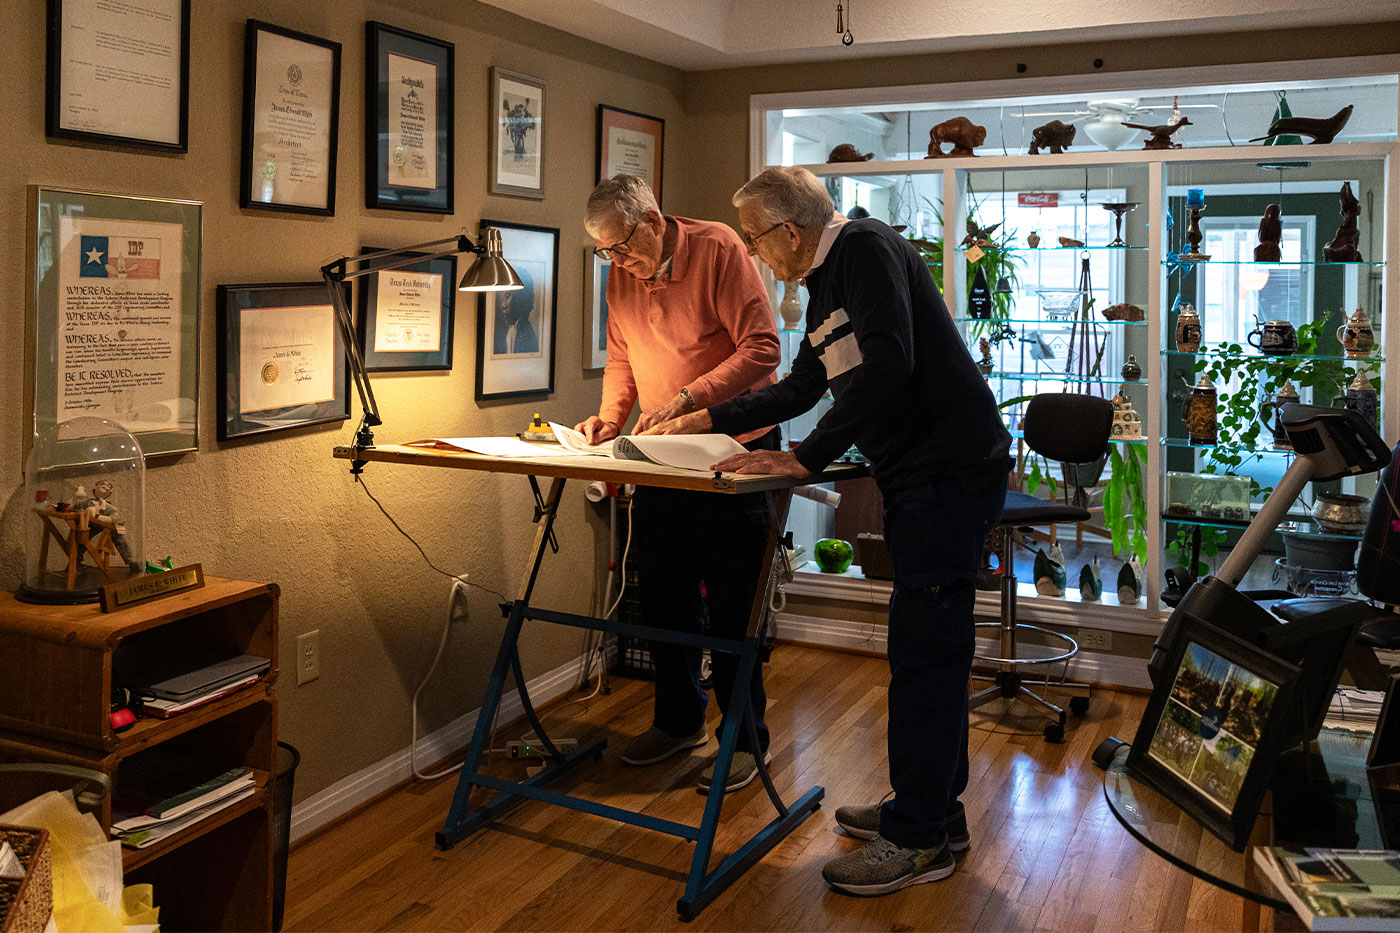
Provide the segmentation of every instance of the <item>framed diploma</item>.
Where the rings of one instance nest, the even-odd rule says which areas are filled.
[[[33,277],[29,294],[33,324],[34,433],[81,415],[114,420],[138,438],[146,457],[196,450],[199,362],[201,203],[31,186],[30,223],[35,232]]]
[[[46,135],[85,142],[178,152],[187,152],[191,0],[144,0],[140,3],[114,3],[107,0],[48,0]]]
[[[622,173],[634,175],[645,181],[652,191],[659,206],[662,202],[662,177],[664,130],[665,120],[600,104],[597,115],[597,175],[595,183]]]
[[[442,257],[396,270],[380,272],[363,278],[360,288],[358,332],[361,354],[366,370],[370,372],[448,370],[452,368],[454,297],[456,293],[456,257]],[[377,252],[382,247],[364,247],[361,252]]]
[[[251,19],[246,24],[240,207],[325,215],[334,215],[341,44]]]
[[[608,309],[606,293],[611,262],[596,255],[590,246],[584,249],[585,284],[584,293],[584,319],[583,335],[584,339],[583,366],[585,370],[605,369],[607,359],[607,329]]]
[[[372,21],[367,23],[366,205],[371,208],[438,213],[453,213],[454,129],[453,89],[454,44]]]
[[[323,282],[283,284],[221,285],[217,288],[218,399],[219,403],[218,438],[223,441],[318,424],[341,422],[349,417],[349,377],[344,344]]]
[[[490,111],[491,121],[490,193],[541,199],[545,198],[544,175],[544,121],[546,84],[543,80],[492,66]]]
[[[525,287],[514,291],[479,293],[477,339],[476,400],[482,400],[551,393],[553,389],[559,229],[483,220],[480,228],[495,227],[501,232],[504,257],[518,273]]]

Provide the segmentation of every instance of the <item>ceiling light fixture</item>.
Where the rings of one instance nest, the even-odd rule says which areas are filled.
[[[1124,118],[1137,109],[1138,100],[1123,99],[1125,100],[1111,100],[1091,101],[1086,105],[1094,117],[1083,125],[1084,131],[1094,143],[1110,150],[1115,150],[1125,145],[1138,135],[1138,131],[1124,125]]]

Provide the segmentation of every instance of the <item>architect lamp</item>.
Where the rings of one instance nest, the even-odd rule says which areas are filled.
[[[436,259],[467,253],[478,255],[459,283],[458,290],[469,292],[508,291],[521,289],[524,283],[502,255],[502,238],[499,230],[487,227],[482,232],[483,245],[474,244],[465,234],[408,246],[344,257],[322,267],[321,271],[343,338],[350,370],[361,401],[363,417],[355,436],[354,447],[374,447],[372,428],[382,423],[359,348],[354,326],[341,284],[345,281],[384,271],[392,271]],[[419,254],[420,249],[451,246],[425,255]],[[358,461],[351,469],[358,473]]]

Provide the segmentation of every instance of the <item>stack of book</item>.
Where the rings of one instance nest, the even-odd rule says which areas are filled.
[[[1315,848],[1255,847],[1254,858],[1257,866],[1312,931],[1400,931],[1400,851]]]
[[[143,848],[174,834],[252,795],[256,789],[252,772],[245,768],[213,769],[206,763],[161,749],[155,749],[125,761],[118,771],[112,806],[112,834],[128,847]]]
[[[256,682],[261,676],[260,672],[245,677],[235,682],[212,688],[206,691],[195,693],[183,699],[175,699],[155,697],[143,700],[141,710],[144,715],[165,719],[225,696]]]

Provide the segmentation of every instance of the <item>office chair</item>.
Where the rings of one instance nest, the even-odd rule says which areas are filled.
[[[976,624],[998,629],[1000,637],[999,656],[976,654],[976,658],[997,664],[993,685],[969,696],[969,709],[999,698],[1019,699],[1042,707],[1056,719],[1043,729],[1046,739],[1057,742],[1063,739],[1066,712],[1027,687],[1020,670],[1023,665],[1066,662],[1079,652],[1079,645],[1071,636],[1016,621],[1017,581],[1014,570],[1015,531],[1038,525],[1087,521],[1091,514],[1082,507],[1048,501],[1020,492],[1008,491],[998,529],[1002,531],[1000,605],[1000,622]],[[1112,404],[1105,399],[1077,394],[1036,395],[1028,404],[1023,419],[1024,441],[1034,453],[1069,464],[1093,463],[1105,454],[1112,426]],[[1017,630],[1033,631],[1063,646],[1064,650],[1044,657],[1021,658],[1017,651]],[[1090,685],[1061,681],[1060,688],[1083,693],[1071,699],[1070,708],[1079,714],[1087,711]]]

